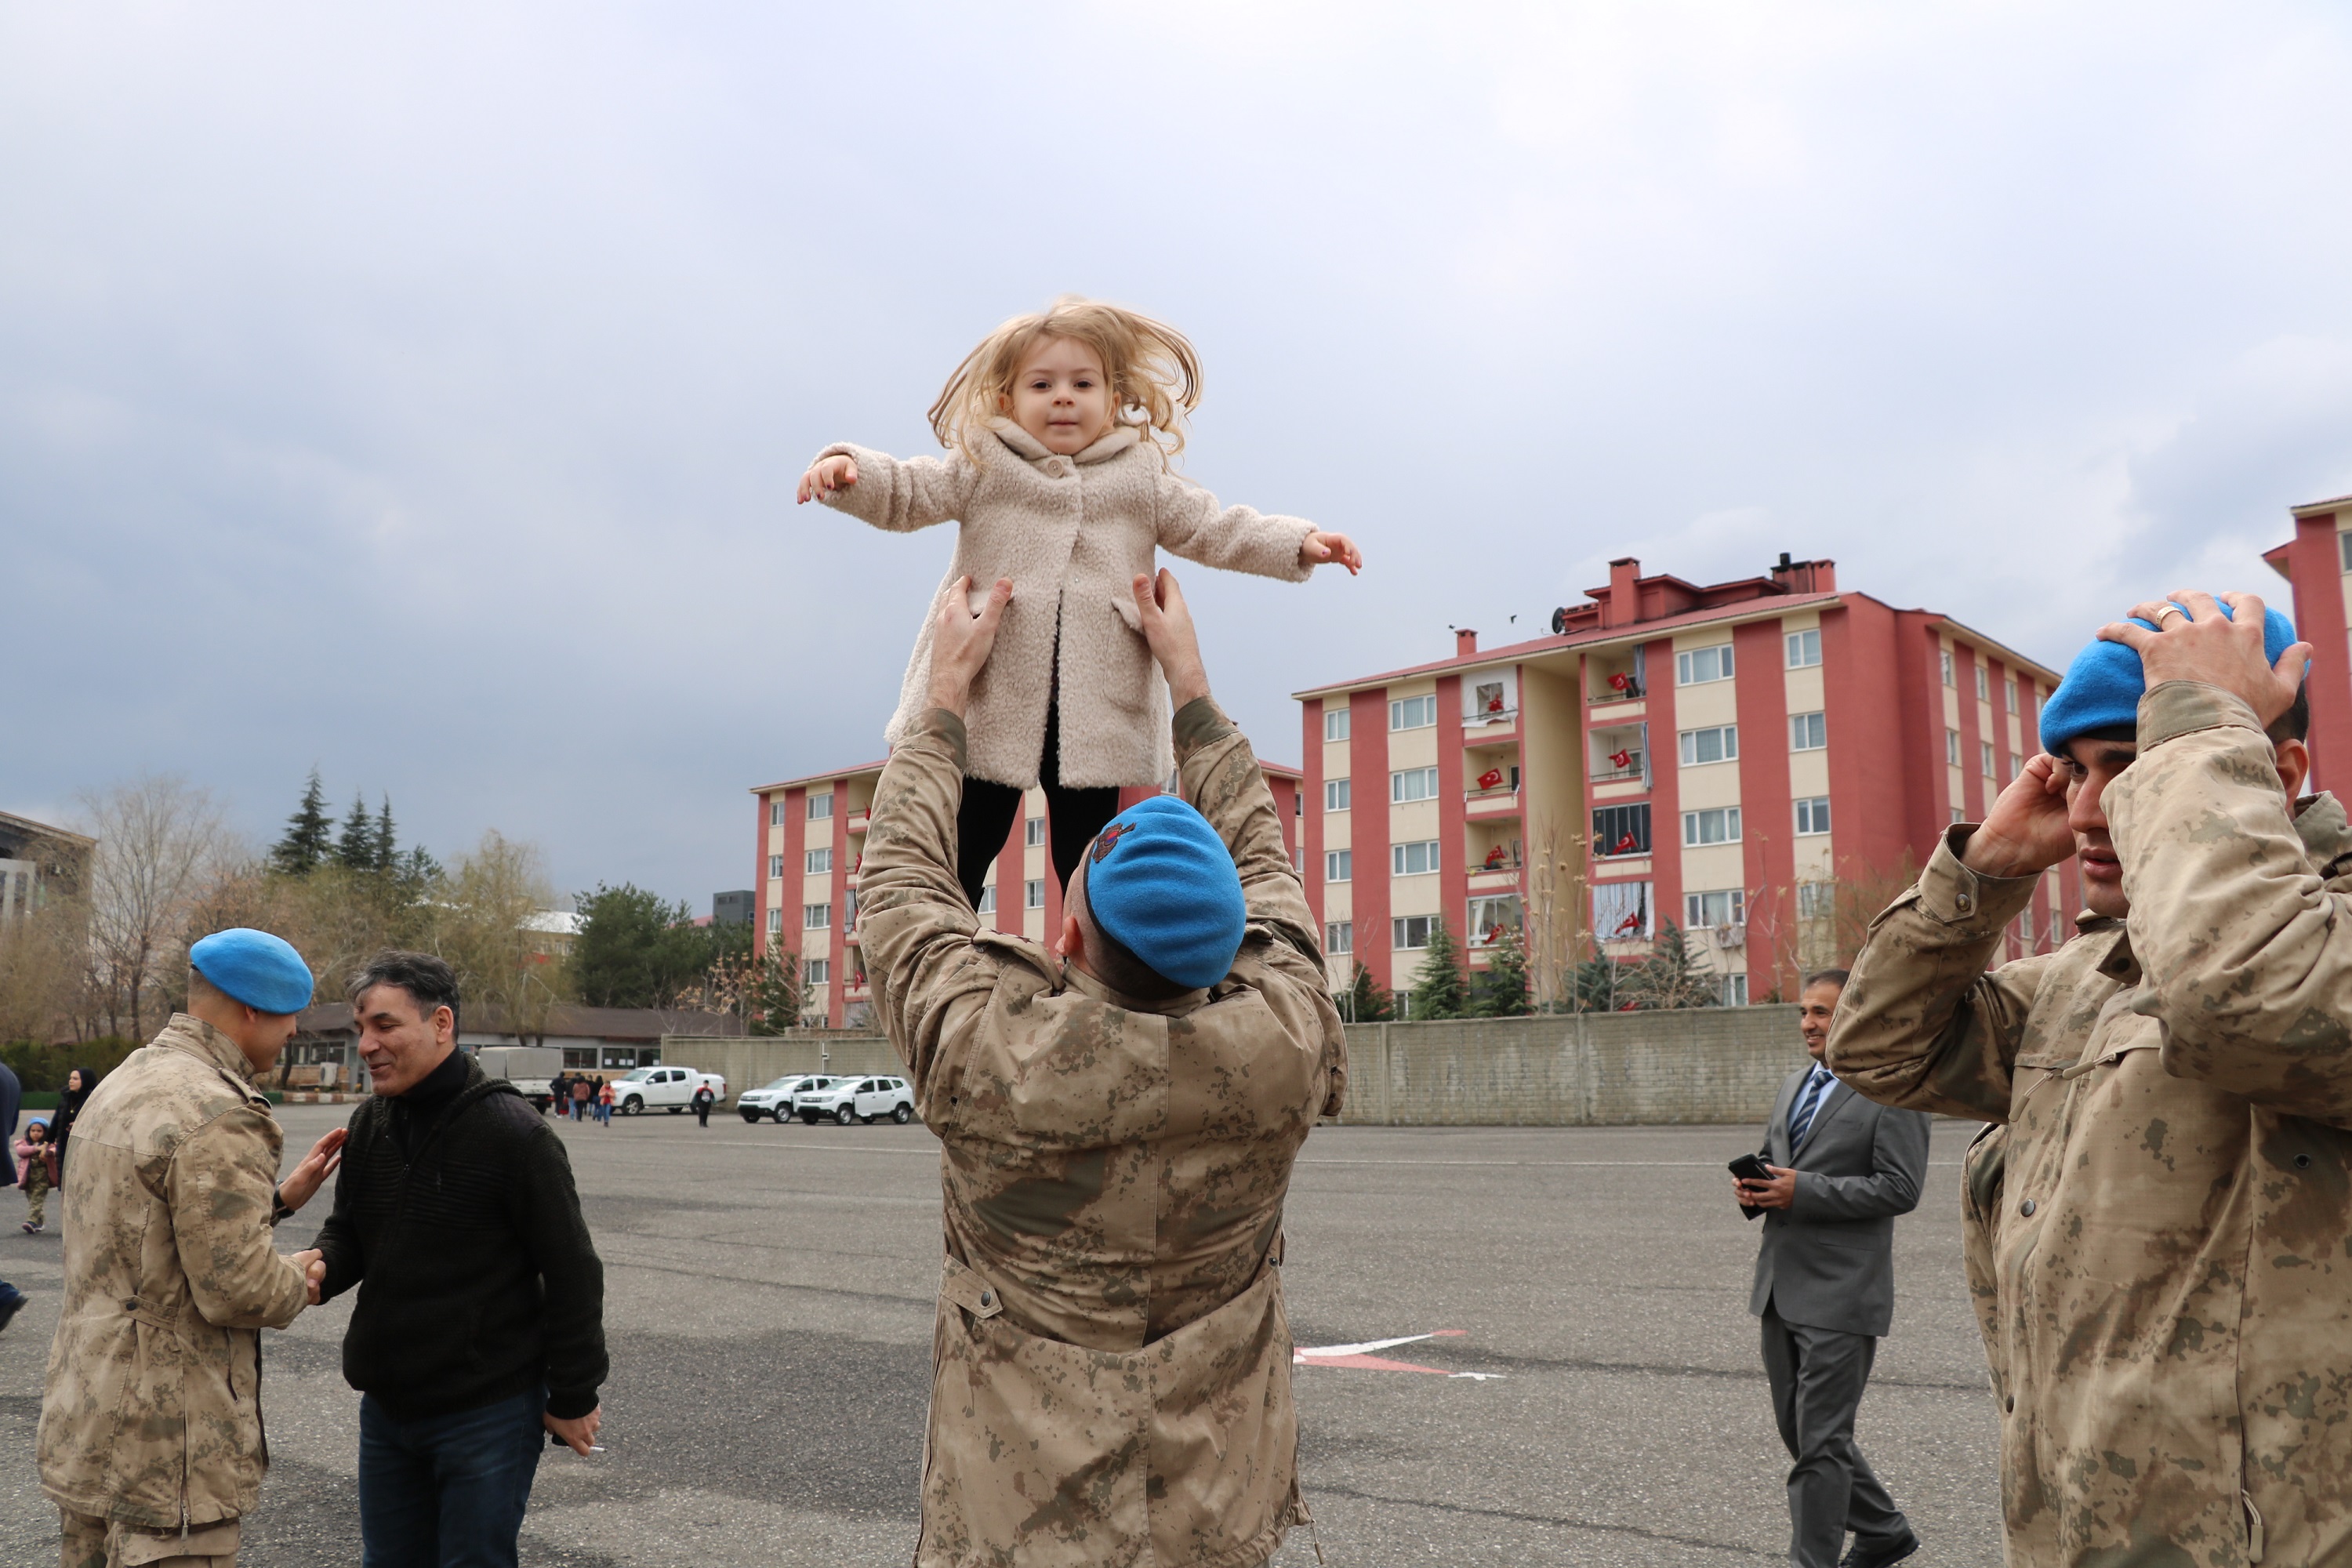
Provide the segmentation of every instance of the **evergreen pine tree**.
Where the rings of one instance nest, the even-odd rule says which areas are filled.
[[[1640,1005],[1645,1008],[1687,1008],[1718,1005],[1720,1000],[1719,983],[1711,970],[1699,965],[1682,931],[1671,921],[1661,921],[1651,956],[1641,965],[1634,981]]]
[[[750,1030],[755,1036],[773,1036],[798,1026],[803,998],[798,956],[786,949],[782,940],[772,940],[759,961],[750,995]]]
[[[364,805],[363,795],[355,795],[353,804],[341,826],[333,858],[338,866],[355,872],[373,871],[378,859],[373,822]]]
[[[1470,1011],[1473,1016],[1489,1017],[1523,1016],[1528,1013],[1528,979],[1522,937],[1517,926],[1505,925],[1489,949],[1489,965],[1485,973],[1475,977],[1472,989]]]
[[[1339,995],[1339,1005],[1343,1020],[1349,1023],[1372,1023],[1389,1021],[1394,1017],[1393,998],[1388,989],[1378,983],[1369,969],[1360,963],[1355,966],[1354,977],[1349,988]]]
[[[1429,946],[1415,974],[1412,996],[1411,1016],[1413,1020],[1455,1018],[1465,1015],[1465,986],[1457,946],[1442,915],[1433,921]]]
[[[332,848],[333,823],[324,809],[324,795],[319,771],[314,767],[310,773],[306,787],[296,812],[289,817],[287,834],[270,851],[271,868],[288,876],[305,876],[327,859]]]
[[[373,868],[381,873],[390,873],[395,868],[396,845],[394,823],[387,794],[382,796],[374,831],[375,861]]]

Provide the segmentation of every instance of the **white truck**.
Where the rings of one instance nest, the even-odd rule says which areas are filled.
[[[677,1114],[688,1107],[698,1088],[707,1082],[712,1089],[715,1102],[723,1103],[728,1096],[723,1076],[679,1067],[653,1066],[637,1068],[612,1082],[614,1110],[619,1115],[637,1115],[657,1106]]]
[[[477,1055],[487,1077],[509,1080],[522,1096],[542,1113],[548,1110],[551,1097],[551,1080],[563,1068],[563,1051],[558,1047],[495,1046],[480,1047]]]

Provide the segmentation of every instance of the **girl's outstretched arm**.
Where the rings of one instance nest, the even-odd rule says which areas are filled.
[[[1307,544],[1318,531],[1303,519],[1263,514],[1246,506],[1221,508],[1213,493],[1164,472],[1158,479],[1156,527],[1158,545],[1177,555],[1206,565],[1291,581],[1305,581],[1311,575],[1314,561],[1307,556]]]
[[[977,471],[960,450],[950,450],[944,458],[896,459],[883,452],[838,442],[821,452],[801,481],[800,500],[814,499],[878,528],[895,531],[908,531],[961,517],[971,497]]]

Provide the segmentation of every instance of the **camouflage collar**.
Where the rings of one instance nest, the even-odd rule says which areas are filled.
[[[251,1089],[253,1068],[237,1044],[222,1031],[193,1015],[175,1013],[153,1041],[155,1045],[184,1051],[231,1075],[241,1086]]]
[[[1209,988],[1195,989],[1161,1002],[1149,1002],[1133,999],[1115,991],[1072,963],[1063,962],[1062,979],[1065,987],[1132,1013],[1181,1016],[1197,1009],[1209,996]]]
[[[2352,822],[2347,822],[2346,810],[2332,794],[2323,792],[2297,802],[2293,821],[2311,859],[2323,876],[2331,879],[2339,874],[2339,863],[2352,858]]]

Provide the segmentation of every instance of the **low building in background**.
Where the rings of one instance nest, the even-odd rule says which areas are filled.
[[[1406,987],[1442,919],[1480,969],[1505,928],[1521,931],[1538,998],[1559,995],[1567,970],[1599,954],[1627,961],[1647,955],[1664,921],[1679,927],[1726,1004],[1792,996],[1798,973],[1849,953],[1869,915],[1909,881],[1948,824],[1980,819],[1991,799],[2037,750],[2038,713],[2059,675],[1936,611],[1896,608],[1835,584],[1834,563],[1782,559],[1764,576],[1703,586],[1612,561],[1609,583],[1554,616],[1552,636],[1482,652],[1475,631],[1458,630],[1452,658],[1300,690],[1306,763],[1305,863],[1311,902],[1324,924],[1335,991],[1350,985],[1359,964],[1382,987]],[[2007,942],[2012,957],[2063,942],[2081,899],[2073,863],[2052,872]]]
[[[760,910],[754,927],[755,952],[761,956],[778,941],[798,955],[804,991],[803,1016],[813,1023],[838,1029],[867,1022],[871,993],[856,940],[857,873],[873,793],[885,763],[877,762],[836,772],[808,775],[755,787]],[[982,898],[981,918],[995,930],[1046,942],[1061,929],[1063,891],[1053,875],[1043,789],[1031,789],[999,855]],[[1305,805],[1299,770],[1274,763],[1261,763],[1283,820],[1285,841],[1296,865],[1303,865],[1298,834]],[[1147,787],[1122,791],[1121,808],[1156,793]]]
[[[80,892],[96,840],[28,818],[0,811],[0,921],[31,913],[53,899],[72,898]]]
[[[742,1020],[731,1015],[692,1010],[616,1008],[558,1005],[549,1009],[543,1031],[525,1036],[512,1032],[495,1006],[463,1007],[460,1012],[457,1045],[471,1052],[490,1046],[531,1045],[562,1048],[565,1069],[611,1074],[659,1062],[664,1034],[736,1038],[748,1033]],[[367,1078],[357,1051],[352,1005],[338,1003],[315,1005],[298,1016],[298,1031],[281,1057],[285,1088],[367,1091]]]
[[[713,893],[711,923],[720,925],[754,923],[757,918],[758,896],[755,890],[746,889]]]
[[[2291,508],[2294,537],[2263,554],[2266,561],[2291,583],[2294,619],[2300,637],[2314,645],[2310,669],[2312,789],[2342,793],[2352,786],[2352,495]]]

